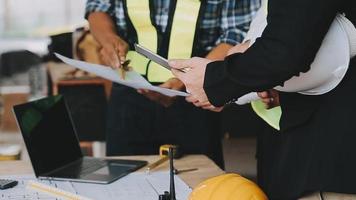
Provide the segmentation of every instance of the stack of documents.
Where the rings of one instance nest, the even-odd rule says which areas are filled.
[[[2,179],[9,179],[18,180],[19,184],[13,188],[1,191],[0,196],[0,200],[17,199],[38,199],[55,200],[56,198],[39,192],[27,189],[26,188],[28,181],[37,181],[65,191],[95,200],[151,200],[157,200],[159,195],[164,193],[164,191],[169,191],[169,172],[157,172],[149,174],[141,172],[135,172],[124,177],[108,185],[98,184],[80,183],[64,181],[38,181],[33,175],[0,177]],[[187,200],[191,190],[177,175],[175,179],[176,192],[177,200]]]

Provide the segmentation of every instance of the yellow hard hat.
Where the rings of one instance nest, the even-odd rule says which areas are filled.
[[[189,200],[268,200],[267,196],[264,193],[256,184],[249,180],[237,174],[225,174],[207,180],[198,185],[193,191],[190,195]]]

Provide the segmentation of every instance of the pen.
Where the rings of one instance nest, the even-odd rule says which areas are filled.
[[[131,60],[127,60],[121,63],[121,65],[120,70],[119,68],[121,78],[124,79],[125,79],[126,70],[127,71],[129,71],[129,67],[128,65],[130,64]]]

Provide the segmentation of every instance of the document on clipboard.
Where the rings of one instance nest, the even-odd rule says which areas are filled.
[[[157,92],[170,97],[175,96],[188,96],[189,94],[185,92],[160,87],[151,85],[147,80],[140,75],[140,74],[133,70],[127,71],[124,79],[120,76],[118,70],[115,70],[107,66],[96,64],[89,63],[81,61],[68,58],[57,53],[54,54],[65,63],[74,67],[93,74],[116,83],[137,89],[145,89]]]

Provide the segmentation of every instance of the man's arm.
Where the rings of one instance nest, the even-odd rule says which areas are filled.
[[[90,27],[90,31],[102,47],[100,51],[101,56],[104,62],[114,68],[119,68],[124,60],[128,51],[128,44],[117,35],[114,23],[110,16],[106,13],[102,12],[94,12],[89,14],[88,19]]]
[[[111,17],[115,15],[111,11],[113,10],[111,5],[109,1],[99,0],[88,0],[86,6],[86,12],[85,17],[89,20],[90,30],[94,37],[99,43],[102,47],[100,51],[101,56],[104,63],[114,68],[118,68],[125,59],[126,54],[128,50],[128,46],[126,42],[119,37],[116,32],[116,26]]]
[[[207,59],[214,60],[222,60],[226,57],[227,53],[233,46],[233,45],[225,43],[221,43],[211,50],[206,57]]]
[[[104,12],[93,12],[88,15],[88,21],[90,26],[90,30],[93,35],[100,44],[107,43],[108,39],[117,36],[114,23],[109,14]]]

